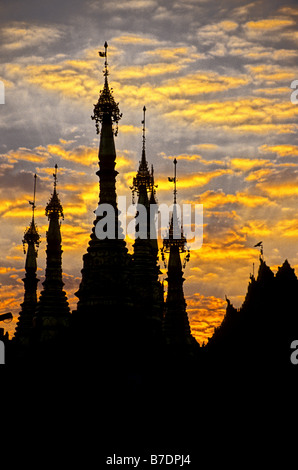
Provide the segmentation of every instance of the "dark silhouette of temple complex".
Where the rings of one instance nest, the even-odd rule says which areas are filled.
[[[108,81],[107,46],[105,42],[104,85],[94,109],[93,119],[100,137],[98,157],[99,201],[87,250],[83,257],[82,278],[76,295],[78,299],[76,310],[71,313],[69,307],[62,277],[62,242],[60,224],[64,217],[62,204],[57,192],[57,164],[54,173],[54,189],[45,211],[48,221],[45,278],[40,296],[37,300],[37,250],[40,239],[34,218],[36,183],[36,174],[34,181],[34,195],[32,221],[25,233],[23,242],[27,249],[24,284],[24,297],[14,337],[11,342],[11,362],[30,361],[39,363],[55,361],[86,365],[98,363],[109,368],[113,366],[128,372],[132,369],[140,371],[145,367],[159,364],[177,354],[186,360],[197,353],[199,346],[191,334],[183,290],[183,275],[181,254],[185,252],[186,240],[180,228],[181,239],[173,238],[173,225],[179,224],[175,208],[176,200],[176,173],[175,182],[174,211],[169,222],[169,237],[164,242],[162,256],[165,261],[165,252],[169,254],[167,274],[168,292],[166,302],[164,298],[164,287],[160,280],[159,253],[156,228],[157,205],[153,166],[149,169],[146,154],[146,107],[143,108],[143,122],[142,151],[138,169],[132,185],[133,199],[136,195],[135,238],[132,255],[128,252],[121,225],[117,203],[116,178],[118,173],[115,168],[117,158],[114,138],[118,131],[118,123],[122,115],[110,89]],[[98,228],[112,232],[112,236],[98,236]],[[139,218],[141,209],[147,211],[144,219]],[[111,209],[111,216],[106,223],[107,212]]]
[[[174,184],[174,202],[169,221],[168,236],[164,238],[161,254],[167,268],[167,295],[165,300],[163,284],[160,280],[159,253],[155,223],[157,203],[153,166],[149,169],[146,153],[146,107],[143,108],[143,122],[142,151],[138,169],[132,183],[133,198],[137,195],[135,237],[132,255],[128,251],[120,220],[116,193],[117,162],[115,139],[121,114],[108,83],[107,43],[105,44],[104,86],[94,107],[93,119],[100,137],[98,157],[99,202],[86,253],[84,254],[81,281],[76,295],[78,299],[76,311],[70,312],[62,276],[62,242],[60,226],[63,219],[63,208],[57,190],[57,164],[54,173],[54,189],[46,208],[48,220],[45,278],[40,296],[37,300],[37,251],[40,239],[34,217],[36,181],[34,176],[34,198],[32,203],[32,220],[25,232],[23,242],[26,254],[24,285],[24,297],[14,337],[8,346],[8,363],[15,364],[22,362],[42,365],[53,362],[76,367],[100,366],[101,373],[117,369],[125,375],[143,375],[144,371],[156,374],[175,370],[181,364],[184,372],[190,365],[194,376],[200,371],[219,367],[246,371],[289,364],[289,346],[298,333],[297,299],[298,281],[294,271],[286,260],[275,276],[264,260],[262,246],[257,277],[251,276],[244,303],[238,311],[227,298],[226,317],[205,346],[201,348],[191,333],[183,288],[184,279],[182,257],[186,263],[190,255],[186,248],[187,241],[177,214],[176,158],[174,162],[174,178],[169,178]],[[146,209],[145,224],[139,221],[140,211]],[[99,227],[108,234],[103,237],[96,236]],[[110,208],[112,216],[106,220]]]

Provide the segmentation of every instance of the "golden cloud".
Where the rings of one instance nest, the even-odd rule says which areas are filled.
[[[233,173],[232,170],[226,169],[219,169],[214,171],[206,172],[198,172],[194,174],[188,175],[183,176],[183,175],[179,176],[179,188],[183,189],[188,188],[192,188],[199,187],[203,186],[207,184],[213,179],[219,177],[223,175],[228,175]],[[157,179],[156,183],[158,184],[158,190],[161,191],[165,190],[168,191],[169,189],[169,183],[167,179],[160,178],[162,179]]]
[[[238,158],[237,158],[231,158],[230,160],[230,164],[232,168],[239,170],[246,171],[250,170],[255,167],[262,166],[266,166],[271,165],[271,162],[267,160],[261,159]]]
[[[15,25],[9,26],[2,28],[2,33],[4,36],[6,41],[1,47],[10,50],[14,50],[26,47],[38,45],[42,43],[50,43],[55,41],[61,37],[62,35],[61,31],[57,28],[52,27],[40,26],[30,24],[30,25],[23,22],[16,22]]]
[[[163,159],[174,160],[175,157],[179,162],[179,160],[194,161],[198,161],[203,164],[209,166],[207,165],[212,165],[216,164],[220,166],[224,166],[226,165],[225,161],[219,160],[208,160],[204,159],[201,155],[195,154],[189,155],[191,154],[181,154],[173,156],[172,155],[168,156],[166,156],[164,152],[162,152],[158,155],[162,156]],[[206,146],[207,150],[215,148],[218,146],[214,146],[213,147],[211,143],[209,147],[207,143]],[[198,146],[192,146],[195,147],[200,147]],[[204,146],[201,148],[205,148]]]
[[[151,38],[143,36],[131,34],[125,34],[127,35],[123,35],[113,38],[113,43],[116,42],[116,43],[125,44],[134,44],[151,45],[155,45],[159,44],[159,41],[153,38]]]
[[[273,170],[271,169],[262,169],[251,172],[248,176],[245,177],[246,182],[247,181],[262,181],[271,174]]]
[[[281,67],[281,66],[274,64],[263,64],[253,65],[247,64],[245,67],[254,78],[262,82],[272,82],[274,85],[276,81],[290,81],[296,78],[295,70],[292,68]]]
[[[264,33],[264,31],[273,31],[284,28],[285,27],[290,26],[295,24],[294,20],[282,18],[275,18],[271,19],[264,19],[255,21],[251,21],[247,22],[244,26],[249,29],[252,30],[257,30],[261,32],[262,33]]]
[[[256,94],[261,94],[277,96],[278,95],[283,95],[287,97],[288,99],[289,93],[289,88],[287,87],[273,87],[269,88],[261,88],[253,90],[253,93]]]
[[[223,20],[217,25],[221,28],[226,31],[231,31],[235,30],[238,26],[238,23],[235,22],[230,20]]]
[[[181,70],[185,66],[180,63],[156,63],[154,64],[148,64],[141,66],[137,66],[135,65],[130,67],[118,68],[115,71],[113,75],[116,79],[120,80],[127,79],[131,80],[138,79],[151,76],[162,75],[170,73],[175,73]]]
[[[199,200],[198,202],[203,204],[204,208],[211,209],[215,207],[222,206],[228,204],[236,204],[247,207],[253,208],[267,204],[268,205],[270,201],[267,197],[256,195],[251,194],[243,192],[237,192],[234,194],[226,194],[222,191],[215,191],[209,190],[199,196]]]
[[[181,96],[186,96],[210,93],[211,92],[218,92],[233,88],[237,88],[247,84],[250,82],[250,78],[244,75],[234,76],[224,76],[220,75],[215,72],[199,72],[195,74],[191,74],[175,79],[168,80],[164,85],[156,88],[156,91],[166,96],[172,96],[176,95]]]
[[[269,145],[265,144],[261,146],[260,145],[259,150],[264,153],[275,153],[280,157],[294,157],[298,156],[298,146],[296,145],[281,144],[279,145]]]
[[[164,48],[158,48],[151,50],[145,52],[143,55],[151,57],[152,56],[167,61],[175,61],[179,60],[179,62],[183,61],[184,63],[191,62],[200,58],[204,58],[206,56],[197,53],[195,47],[166,47]]]
[[[191,146],[191,149],[195,149],[210,150],[215,150],[219,148],[220,147],[216,144],[210,143],[202,143],[200,144],[195,144]]]
[[[298,187],[296,182],[294,181],[287,181],[275,183],[277,182],[269,182],[261,183],[257,185],[262,191],[266,193],[272,198],[278,199],[281,198],[294,197],[292,196],[297,197],[298,193]]]
[[[0,156],[8,161],[8,162],[13,164],[18,162],[20,160],[31,162],[37,162],[35,163],[45,162],[49,156],[48,154],[43,151],[40,147],[35,148],[33,151],[29,149],[21,147],[20,148],[16,150],[12,150],[5,154],[3,154]]]
[[[298,113],[298,108],[292,105],[290,101],[286,102],[264,98],[258,98],[254,97],[250,99],[242,98],[234,100],[193,103],[189,102],[182,107],[166,113],[166,117],[176,120],[187,119],[193,125],[207,125],[220,126],[228,130],[232,130],[238,132],[252,132],[261,134],[272,131],[278,133],[295,132],[298,127],[297,124],[287,122],[291,119],[296,120]]]
[[[208,342],[208,338],[212,336],[215,327],[219,326],[221,323],[225,313],[225,300],[211,296],[205,296],[195,292],[192,296],[186,296],[187,308],[188,315],[192,334],[201,345]]]

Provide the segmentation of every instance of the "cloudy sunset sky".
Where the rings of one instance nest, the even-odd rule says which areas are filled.
[[[24,256],[22,242],[24,231],[30,222],[34,172],[38,175],[36,221],[41,239],[38,260],[39,290],[44,277],[47,221],[44,210],[52,191],[54,165],[58,163],[58,190],[64,209],[65,218],[62,224],[64,281],[71,308],[76,306],[75,292],[81,280],[82,256],[86,250],[98,199],[97,155],[99,139],[91,115],[103,83],[103,60],[97,54],[108,41],[109,82],[123,115],[115,141],[117,152],[117,193],[131,198],[130,187],[140,159],[142,144],[142,107],[146,106],[146,149],[148,162],[154,164],[158,203],[171,203],[172,187],[167,178],[173,174],[173,158],[178,160],[178,203],[201,203],[204,208],[204,236],[202,248],[193,252],[186,268],[184,288],[192,331],[200,343],[205,342],[222,320],[226,305],[225,294],[237,308],[242,304],[254,263],[257,271],[259,252],[253,245],[263,240],[265,260],[274,272],[287,259],[298,275],[298,104],[291,103],[291,83],[298,78],[297,54],[298,38],[298,1],[174,0],[53,0],[49,2],[34,0],[2,0],[0,4],[0,77],[5,87],[5,104],[0,104],[0,313],[11,311],[15,318],[10,324],[2,324],[12,337],[23,297]]]

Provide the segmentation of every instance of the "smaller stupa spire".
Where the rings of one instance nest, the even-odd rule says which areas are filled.
[[[138,318],[145,320],[144,332],[144,336],[148,339],[150,344],[155,344],[160,341],[161,328],[164,300],[162,286],[159,280],[159,276],[160,272],[158,262],[158,246],[155,222],[156,208],[153,166],[150,172],[146,158],[146,106],[143,107],[142,132],[142,151],[138,171],[133,179],[132,192],[134,202],[134,194],[137,193],[137,205],[135,241],[133,248],[133,282],[135,294],[134,299],[135,310]],[[144,215],[146,210],[146,218],[139,217],[142,212]]]
[[[180,254],[186,252],[186,246],[187,240],[183,233],[183,228],[178,219],[177,210],[177,188],[176,184],[177,180],[177,173],[176,169],[177,161],[175,157],[174,162],[174,177],[168,178],[170,182],[174,182],[174,198],[173,211],[169,226],[168,237],[164,238],[163,242],[163,246],[161,250],[162,258],[165,263],[165,252],[169,253],[168,269],[167,273],[168,291],[165,308],[165,313],[163,321],[163,330],[166,343],[174,345],[189,345],[193,343],[193,339],[191,333],[186,308],[186,304],[183,289],[183,283],[184,281]],[[189,259],[190,254],[189,249],[184,260],[184,265]]]
[[[62,331],[69,325],[70,312],[66,294],[63,289],[64,284],[62,278],[62,244],[60,225],[59,219],[64,219],[63,208],[57,193],[57,173],[58,167],[56,163],[54,173],[53,192],[49,201],[45,209],[45,213],[48,218],[49,222],[48,230],[46,235],[47,239],[45,281],[42,283],[43,287],[36,310],[36,314],[34,320],[36,329],[35,334],[37,340],[43,342],[51,340],[59,336]]]
[[[178,246],[178,252],[182,253],[186,252],[187,240],[183,232],[183,228],[182,223],[180,224],[177,212],[177,160],[175,157],[173,161],[174,167],[174,177],[168,177],[168,181],[174,183],[173,198],[173,210],[169,226],[168,237],[165,237],[163,241],[162,254],[162,258],[165,262],[164,252],[170,252],[172,246]],[[186,263],[189,259],[189,249],[185,259]]]
[[[131,188],[132,189],[133,197],[135,192],[140,196],[140,191],[142,194],[142,190],[147,195],[147,191],[154,192],[154,184],[153,169],[153,165],[150,173],[148,165],[146,158],[146,147],[145,149],[146,141],[146,137],[145,135],[146,131],[145,122],[146,112],[146,108],[144,105],[143,110],[143,120],[141,121],[142,125],[142,154],[137,174],[133,179],[133,184]]]
[[[32,219],[29,227],[25,231],[22,242],[23,244],[24,254],[26,254],[25,269],[25,277],[22,279],[24,283],[24,300],[21,306],[21,310],[15,332],[15,338],[20,344],[27,345],[29,344],[32,338],[32,334],[33,320],[37,303],[37,285],[39,281],[36,276],[38,249],[40,242],[40,238],[34,218],[36,205],[36,186],[37,176],[35,173],[34,179],[33,201],[29,201],[29,203],[32,207]]]
[[[36,184],[37,176],[35,173],[34,178],[34,179],[33,201],[29,201],[29,203],[32,207],[32,219],[30,225],[25,231],[22,243],[23,241],[24,254],[26,254],[26,244],[28,247],[27,254],[27,258],[26,262],[28,262],[29,246],[31,244],[34,248],[35,253],[35,257],[37,257],[37,249],[39,246],[40,241],[40,237],[37,230],[37,226],[36,226],[34,217],[35,213],[36,203],[35,205],[36,199]]]

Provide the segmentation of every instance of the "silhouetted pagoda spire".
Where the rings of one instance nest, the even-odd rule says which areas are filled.
[[[186,310],[186,302],[184,297],[183,286],[184,281],[180,253],[185,253],[187,241],[183,233],[183,228],[179,221],[177,211],[177,193],[176,184],[177,180],[176,171],[177,160],[174,158],[174,177],[168,180],[174,183],[174,198],[173,211],[170,222],[168,237],[163,239],[162,255],[164,259],[164,252],[169,252],[168,270],[167,272],[168,290],[165,308],[165,312],[163,324],[164,335],[167,344],[176,345],[191,345],[194,340],[191,334],[190,327]],[[186,256],[185,261],[189,260],[189,250]]]
[[[32,206],[32,219],[30,225],[25,231],[23,239],[24,254],[26,254],[25,271],[25,277],[22,279],[24,283],[24,300],[21,306],[21,310],[16,327],[14,338],[19,343],[23,345],[28,345],[32,338],[32,334],[33,320],[37,303],[37,285],[39,281],[36,277],[38,249],[40,242],[40,238],[34,218],[36,193],[36,181],[37,177],[35,173],[34,178],[34,186],[33,201],[28,201]]]
[[[155,216],[157,209],[155,195],[155,189],[153,171],[153,165],[150,173],[146,158],[145,139],[145,120],[146,106],[143,107],[142,134],[142,153],[137,174],[133,179],[132,193],[137,195],[137,203],[136,228],[133,258],[134,264],[134,272],[135,308],[146,321],[146,331],[153,335],[154,339],[161,334],[161,324],[163,309],[163,288],[158,279],[160,272],[158,264],[158,250],[157,235],[155,223]]]
[[[56,163],[54,175],[54,187],[52,195],[45,209],[45,213],[49,221],[49,226],[46,235],[47,240],[46,259],[45,279],[43,283],[43,287],[37,307],[35,316],[36,336],[37,341],[46,342],[58,338],[65,330],[69,326],[70,316],[70,312],[66,294],[63,289],[64,284],[62,278],[62,255],[60,223],[60,219],[64,219],[63,208],[57,193],[57,165]]]
[[[105,329],[104,323],[107,322],[106,327],[111,329],[110,321],[116,321],[116,316],[122,314],[123,322],[125,318],[124,310],[132,305],[131,301],[129,283],[131,257],[128,252],[119,219],[119,213],[117,205],[116,182],[116,177],[118,173],[115,169],[116,163],[116,154],[114,137],[117,133],[118,123],[122,115],[114,98],[108,82],[107,43],[104,44],[105,52],[99,52],[100,57],[105,57],[104,80],[104,86],[100,93],[98,101],[94,106],[94,113],[91,119],[95,120],[97,133],[100,133],[99,151],[98,156],[99,169],[96,174],[99,178],[99,203],[96,212],[97,216],[94,222],[87,252],[83,257],[82,278],[79,289],[76,294],[79,300],[74,318],[80,323],[92,317],[96,334],[98,333],[96,326]],[[98,237],[97,224],[105,224],[106,219],[107,227],[111,228],[113,233]],[[101,130],[98,129],[101,123]]]

